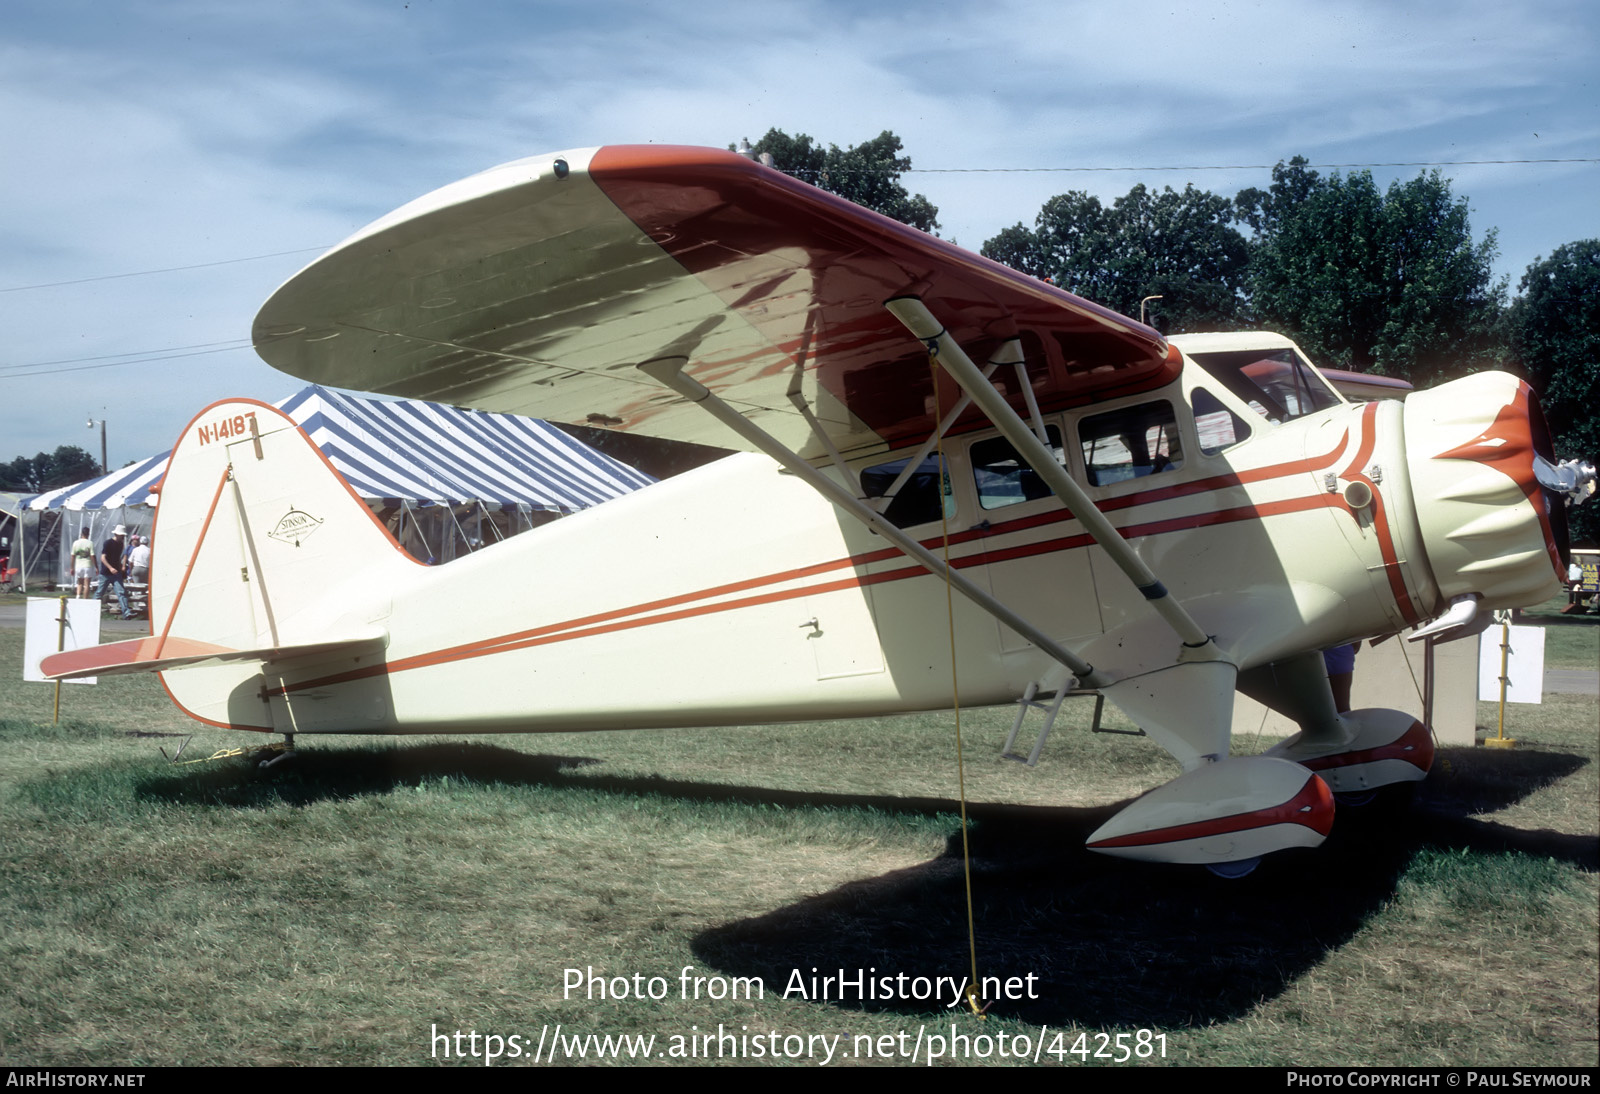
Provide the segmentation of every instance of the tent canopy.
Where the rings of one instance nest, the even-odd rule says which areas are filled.
[[[391,401],[362,397],[311,386],[277,404],[306,432],[407,551],[423,561],[442,563],[557,517],[625,494],[657,480],[541,421],[505,414],[476,412],[414,400]],[[66,545],[83,528],[97,544],[118,524],[126,524],[130,533],[149,536],[157,496],[150,491],[166,473],[169,451],[91,481],[21,498],[15,554],[26,562],[24,580],[43,574],[56,581],[72,581]]]
[[[521,508],[566,513],[586,508],[650,484],[655,479],[593,449],[543,421],[506,414],[476,412],[417,400],[387,401],[356,396],[312,385],[276,404],[305,431],[362,498],[399,504],[457,506],[473,502],[500,508]],[[155,504],[151,489],[165,472],[169,451],[90,481],[22,498],[21,505],[32,510],[100,510]]]
[[[154,505],[155,499],[150,490],[164,475],[170,451],[142,460],[99,478],[37,494],[22,497],[22,508],[35,511],[64,509],[83,510],[113,509],[143,504]]]

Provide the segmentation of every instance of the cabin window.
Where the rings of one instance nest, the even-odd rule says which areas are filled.
[[[1172,405],[1162,400],[1133,406],[1085,418],[1079,424],[1079,436],[1089,483],[1093,486],[1104,486],[1174,470],[1183,465],[1182,446]]]
[[[1243,350],[1189,354],[1191,358],[1243,402],[1272,423],[1287,421],[1341,404],[1341,400],[1315,370],[1291,348],[1275,350]]]
[[[1210,392],[1203,388],[1195,388],[1192,394],[1192,404],[1200,449],[1203,454],[1213,455],[1247,439],[1250,434],[1249,426]]]
[[[908,476],[898,490],[894,490],[894,485],[909,464],[909,457],[865,468],[861,473],[861,485],[867,498],[880,498],[893,491],[895,495],[883,514],[897,527],[906,528],[955,516],[956,510],[948,469],[942,467],[939,457],[929,456]]]
[[[970,456],[979,502],[982,509],[991,510],[1050,496],[1052,492],[1029,463],[1024,461],[1006,437],[996,437],[971,445]],[[1064,463],[1061,434],[1056,426],[1048,426],[1046,434],[1049,446],[1058,463]]]

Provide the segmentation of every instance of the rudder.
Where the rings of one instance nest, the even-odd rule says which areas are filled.
[[[151,569],[151,619],[154,635],[169,634],[242,650],[316,643],[351,632],[364,600],[376,599],[411,561],[295,422],[271,405],[236,398],[211,405],[193,419],[181,435],[159,489]],[[200,720],[241,728],[273,729],[271,709],[262,694],[259,664],[212,666],[162,674],[173,700]]]

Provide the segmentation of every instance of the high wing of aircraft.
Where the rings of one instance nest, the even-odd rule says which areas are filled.
[[[1159,387],[1177,374],[1179,362],[1154,330],[735,155],[694,148],[648,146],[598,149],[513,162],[443,188],[379,220],[291,279],[262,307],[253,333],[261,353],[275,368],[348,387],[737,447],[744,444],[635,368],[642,360],[691,354],[690,374],[808,459],[826,454],[820,439],[787,394],[798,388],[828,440],[844,453],[879,451],[926,437],[961,392],[948,382],[936,409],[925,352],[881,306],[886,298],[914,291],[950,317],[953,332],[979,361],[1016,336],[1032,359],[1031,383],[1044,408]]]
[[[941,708],[952,702],[952,658],[965,702],[992,703],[1098,688],[1177,758],[1182,774],[1124,809],[1089,839],[1104,853],[1240,870],[1268,851],[1319,844],[1331,826],[1335,794],[1423,779],[1433,755],[1428,729],[1397,711],[1336,712],[1318,650],[1421,623],[1464,628],[1480,610],[1536,602],[1553,592],[1565,550],[1564,507],[1594,492],[1593,467],[1555,464],[1534,394],[1513,376],[1483,373],[1391,403],[1348,404],[1307,364],[1273,345],[1189,356],[1154,330],[727,152],[650,145],[602,148],[519,160],[438,190],[377,221],[294,276],[260,310],[253,338],[268,363],[306,380],[739,448],[741,453],[435,569],[410,560],[290,420],[264,404],[231,400],[203,410],[181,435],[160,492],[152,576],[152,638],[47,658],[47,675],[159,671],[175,703],[208,723],[278,733],[574,730],[783,721]],[[1236,689],[1290,716],[1302,732],[1261,756],[1229,757],[1229,723]]]

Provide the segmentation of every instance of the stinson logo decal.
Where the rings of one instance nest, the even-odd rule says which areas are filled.
[[[322,524],[322,520],[300,510],[291,508],[268,534],[270,538],[292,544],[297,547]]]

